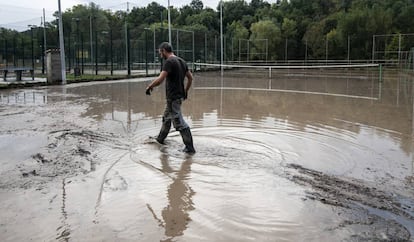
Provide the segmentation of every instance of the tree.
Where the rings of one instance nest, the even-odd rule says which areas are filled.
[[[289,38],[294,37],[297,33],[297,24],[295,20],[292,20],[288,18],[284,18],[282,25],[282,30],[281,28],[282,34],[282,36],[285,38]]]
[[[191,16],[195,13],[193,9],[188,5],[186,5],[181,8],[180,7],[179,15],[176,21],[178,25],[180,25],[182,26],[186,24],[186,19]]]
[[[255,12],[259,9],[268,8],[270,8],[270,4],[269,3],[262,0],[251,0],[250,4],[249,5],[253,12]]]
[[[200,0],[192,0],[190,4],[190,6],[194,11],[197,14],[201,13],[203,9],[204,5],[203,7],[203,2]]]
[[[297,33],[297,25],[296,21],[292,20],[288,18],[284,18],[283,21],[281,30],[282,32],[282,36],[285,40],[285,51],[284,56],[285,54],[285,59],[287,59],[289,54],[288,48],[293,49],[292,47],[295,47],[294,49],[296,49],[296,44],[295,37]]]
[[[250,40],[252,42],[257,42],[257,40],[267,40],[268,44],[268,49],[269,55],[271,59],[276,60],[277,58],[277,48],[281,41],[281,31],[279,27],[273,22],[269,20],[263,20],[265,21],[260,21],[253,24],[250,29],[251,33]],[[266,53],[266,45],[257,45],[252,48],[253,55],[252,58],[255,59],[263,58],[264,57],[254,53]]]
[[[252,18],[253,14],[252,10],[247,3],[243,0],[233,0],[231,1],[223,1],[223,26],[225,27],[227,26],[234,21],[238,21],[243,19],[244,17],[248,17]],[[244,23],[246,28],[250,28],[250,21],[245,21],[244,20],[243,25]],[[220,10],[220,6],[218,6],[218,13]]]
[[[233,21],[227,28],[227,36],[229,36],[233,48],[230,52],[235,56],[240,56],[241,53],[239,51],[241,46],[239,45],[244,41],[248,40],[249,36],[249,32],[248,29],[244,27],[240,21]]]
[[[323,58],[323,57],[325,53],[325,43],[326,37],[323,32],[324,26],[323,22],[319,22],[311,25],[308,30],[305,34],[303,38],[303,42],[307,44],[308,48],[308,56],[311,58],[319,59]]]
[[[228,26],[227,30],[228,28],[227,34],[233,38],[236,39],[248,39],[249,35],[249,33],[248,29],[243,26],[240,21],[234,21]]]
[[[388,59],[398,59],[398,53],[400,45],[400,38],[399,34],[395,34],[397,35],[394,35],[390,42],[386,44],[385,51],[385,57]],[[401,43],[402,45],[404,44],[402,43]]]
[[[394,21],[393,24],[395,24],[395,29],[396,29],[401,32],[408,33],[414,33],[414,20],[413,16],[414,10],[414,5],[410,6],[408,6],[403,8],[400,12],[397,13],[395,17],[393,17]]]
[[[334,28],[326,34],[326,38],[328,42],[328,51],[329,57],[334,57],[332,58],[339,59],[344,58],[345,60],[345,50],[344,46],[345,42],[347,45],[347,35],[345,38],[338,32],[336,28]]]
[[[190,25],[188,26],[197,25],[201,25],[205,26],[208,30],[212,30],[213,31],[219,29],[219,21],[216,17],[216,14],[213,9],[205,9],[205,10],[198,14],[187,16],[185,23],[185,25]]]
[[[244,39],[268,38],[272,59],[285,56],[285,44],[287,38],[289,50],[289,58],[303,58],[305,50],[305,44],[308,44],[308,54],[313,58],[325,58],[326,38],[329,42],[329,58],[343,58],[347,50],[348,36],[350,40],[351,52],[351,58],[358,59],[370,58],[372,51],[372,35],[401,33],[403,39],[401,47],[405,52],[414,45],[414,38],[403,34],[414,32],[414,0],[277,0],[273,1],[263,0],[227,0],[223,2],[223,22],[224,32],[228,37]],[[83,36],[85,48],[89,50],[90,34],[90,23],[92,23],[92,39],[98,33],[97,41],[102,42],[109,37],[101,33],[112,29],[115,49],[120,50],[125,48],[125,22],[129,23],[131,39],[136,42],[143,36],[143,29],[149,26],[163,27],[164,31],[159,31],[157,39],[168,40],[167,30],[167,8],[160,2],[153,1],[145,7],[134,7],[130,12],[102,10],[95,2],[87,5],[76,5],[63,13],[63,19],[66,49],[71,45],[71,50],[68,56],[73,55],[73,46],[77,30]],[[177,28],[184,29],[193,29],[200,33],[196,36],[197,42],[204,43],[205,31],[208,31],[208,39],[214,40],[220,31],[220,5],[215,9],[205,7],[202,0],[193,0],[188,4],[179,9],[170,7],[171,24]],[[30,32],[13,33],[12,37],[3,30],[0,37],[2,48],[7,50],[8,57],[12,53],[10,43],[17,39],[21,46],[29,46],[25,44],[30,42]],[[57,21],[53,20],[48,24],[47,33],[48,47],[58,47]],[[387,45],[381,45],[382,50],[389,49],[395,49],[395,39]],[[259,44],[251,43],[252,51],[261,52]],[[263,37],[266,33],[264,26],[269,27],[274,36]],[[20,49],[14,47],[19,56]],[[231,44],[238,51],[238,45]],[[125,51],[118,51],[122,56]],[[253,36],[248,36],[251,31]],[[217,45],[211,42],[211,46]],[[261,58],[259,55],[253,58]],[[229,41],[226,45],[228,50]]]

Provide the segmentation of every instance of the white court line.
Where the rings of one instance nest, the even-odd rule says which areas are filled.
[[[255,88],[247,88],[227,87],[194,87],[194,89],[199,90],[243,90],[264,91],[280,92],[289,93],[309,94],[316,95],[323,95],[328,96],[343,97],[360,99],[373,100],[379,100],[379,98],[351,95],[342,94],[328,93],[319,92],[301,91],[296,90],[276,89]]]

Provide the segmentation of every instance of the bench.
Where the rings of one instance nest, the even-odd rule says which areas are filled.
[[[29,71],[33,81],[34,79],[34,72],[33,68],[29,67],[0,67],[0,72],[3,72],[3,78],[5,82],[7,79],[7,74],[10,72],[14,72],[16,76],[16,81],[20,81],[22,80],[22,76],[23,72],[25,72]]]

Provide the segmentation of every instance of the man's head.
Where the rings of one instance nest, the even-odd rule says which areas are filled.
[[[163,59],[167,59],[173,52],[172,53],[172,48],[171,44],[167,42],[162,42],[164,43],[161,43],[158,50],[160,55]]]

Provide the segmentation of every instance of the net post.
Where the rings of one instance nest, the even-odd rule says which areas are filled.
[[[273,78],[272,77],[271,72],[271,67],[269,65],[269,79]]]

